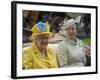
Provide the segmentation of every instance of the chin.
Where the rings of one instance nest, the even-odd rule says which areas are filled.
[[[76,38],[74,37],[70,37],[71,40],[74,40]]]

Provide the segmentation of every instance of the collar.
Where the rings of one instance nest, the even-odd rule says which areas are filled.
[[[34,41],[32,44],[32,51],[36,54],[40,53],[39,52],[39,50],[36,44],[35,43]]]
[[[46,48],[47,54],[47,59],[43,59],[45,58],[41,57],[41,54],[36,44],[34,42],[32,45],[32,49],[33,51],[39,59],[41,59],[46,62],[48,62],[48,61],[51,56],[49,55],[50,53],[49,48]]]
[[[35,42],[33,42],[32,47],[33,52],[35,52],[35,54],[41,53],[40,52]],[[46,51],[49,51],[48,47],[47,49],[46,47]]]
[[[77,38],[76,38],[73,40],[72,40],[68,38],[66,38],[65,41],[70,44],[73,45],[77,46],[75,45],[77,45]]]

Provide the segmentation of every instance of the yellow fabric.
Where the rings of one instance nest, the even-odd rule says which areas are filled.
[[[57,68],[58,66],[57,62],[56,57],[55,51],[53,49],[49,48],[45,49],[47,50],[47,59],[43,58],[41,55],[41,54],[38,49],[36,45],[35,46],[35,42],[32,46],[25,50],[24,49],[23,56],[23,67],[26,69],[33,69],[46,68]]]

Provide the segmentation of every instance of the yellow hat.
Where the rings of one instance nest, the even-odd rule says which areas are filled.
[[[32,32],[33,32],[31,36],[30,35],[29,39],[32,40],[36,37],[38,37],[38,35],[43,35],[41,34],[45,35],[44,34],[48,35],[48,38],[52,38],[53,37],[53,33],[51,32],[50,31],[50,25],[47,23],[39,22],[32,27]]]

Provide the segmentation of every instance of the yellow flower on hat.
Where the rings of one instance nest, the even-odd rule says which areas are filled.
[[[48,35],[48,38],[50,38],[54,35],[52,34],[54,33],[50,32],[50,25],[47,23],[39,22],[32,27],[32,32],[33,32],[31,36],[28,38],[31,40],[33,40],[34,37],[38,37],[38,35],[40,35],[44,34]]]

